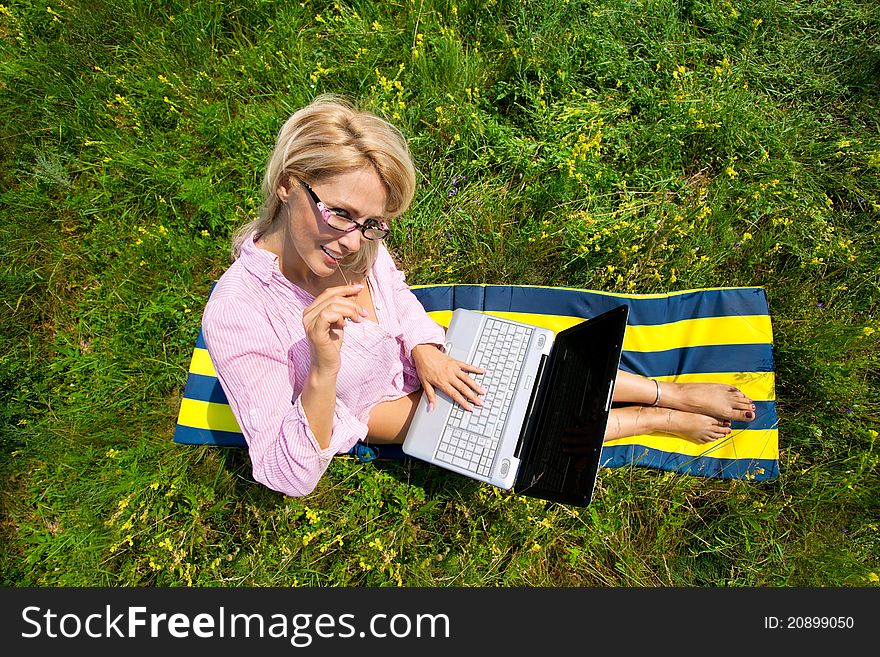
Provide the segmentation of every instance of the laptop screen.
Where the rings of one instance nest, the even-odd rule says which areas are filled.
[[[548,368],[534,404],[534,411],[527,425],[515,489],[521,494],[574,505],[587,505],[591,500],[599,464],[613,386],[619,365],[628,308],[624,305],[559,333],[547,364]]]

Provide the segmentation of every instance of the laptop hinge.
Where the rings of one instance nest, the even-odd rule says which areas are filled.
[[[535,424],[536,419],[533,415],[533,411],[538,400],[537,398],[539,393],[542,388],[545,367],[548,357],[545,353],[541,358],[530,397],[525,416],[526,420],[523,424],[514,454],[515,457],[520,458],[521,453],[526,441],[527,436],[529,436],[532,428]]]

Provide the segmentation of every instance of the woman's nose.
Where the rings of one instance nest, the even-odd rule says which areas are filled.
[[[359,230],[354,230],[342,236],[339,240],[340,244],[346,248],[348,252],[352,253],[358,251],[362,243],[363,238]]]

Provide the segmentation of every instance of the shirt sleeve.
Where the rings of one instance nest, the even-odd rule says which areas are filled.
[[[378,262],[381,267],[382,272],[390,283],[390,290],[397,319],[402,331],[402,338],[407,357],[411,356],[412,349],[419,344],[426,344],[443,345],[445,341],[445,330],[432,319],[410,289],[406,282],[404,273],[397,268],[387,250],[382,249]]]
[[[359,420],[338,399],[333,417],[331,439],[328,448],[320,447],[310,427],[296,389],[296,349],[282,343],[264,312],[253,304],[234,297],[213,298],[212,294],[205,311],[202,324],[204,339],[219,380],[248,445],[255,480],[289,496],[303,496],[312,492],[335,454],[346,451],[367,435],[367,424]]]

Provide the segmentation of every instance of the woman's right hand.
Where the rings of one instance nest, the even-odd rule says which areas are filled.
[[[364,286],[360,284],[329,288],[316,297],[314,301],[303,311],[303,325],[310,344],[311,367],[327,374],[337,374],[340,366],[340,354],[346,319],[357,322],[368,316],[366,310],[357,303],[356,298]]]

